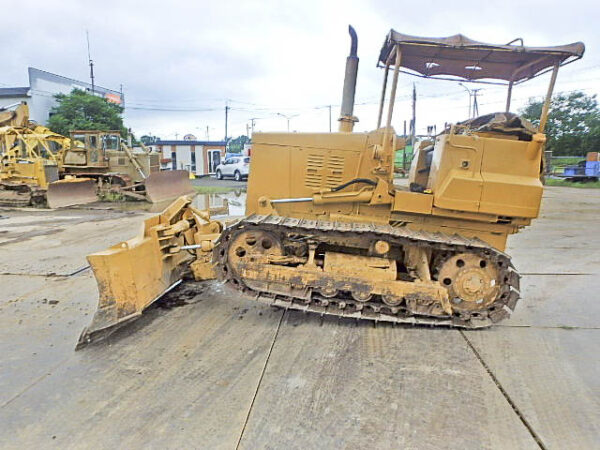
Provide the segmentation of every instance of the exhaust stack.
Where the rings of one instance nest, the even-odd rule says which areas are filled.
[[[341,110],[339,121],[340,122],[339,129],[340,132],[353,132],[354,122],[358,122],[358,118],[353,115],[357,75],[359,59],[357,55],[357,49],[358,41],[355,29],[349,24],[349,33],[351,37],[351,47],[350,54],[347,58],[346,63]]]

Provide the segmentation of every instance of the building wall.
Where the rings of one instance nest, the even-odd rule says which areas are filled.
[[[28,70],[29,76],[31,100],[29,101],[30,115],[31,119],[41,124],[45,124],[49,117],[49,113],[52,107],[58,105],[53,96],[60,93],[68,94],[74,89],[80,89],[86,91],[91,92],[91,84],[71,79],[30,67]],[[121,101],[120,93],[96,85],[94,89],[95,94],[105,98],[109,96],[113,99],[118,98],[117,104]]]
[[[17,103],[23,102],[23,101],[29,104],[30,104],[31,100],[30,97],[25,95],[26,96],[4,96],[0,97],[0,108],[8,106]]]
[[[208,143],[177,141],[163,144],[159,143],[155,145],[156,150],[162,153],[161,158],[165,162],[160,166],[164,170],[188,170],[199,176],[206,175],[214,172],[209,170],[209,152],[214,150],[218,151],[221,156],[221,161],[225,154],[225,145],[216,145]],[[192,154],[195,154],[195,165],[193,162]]]

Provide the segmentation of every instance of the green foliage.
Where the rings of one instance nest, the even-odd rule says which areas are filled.
[[[228,151],[232,153],[242,153],[245,144],[249,143],[250,139],[245,135],[242,135],[238,137],[233,139],[230,139],[228,143]]]
[[[74,89],[69,95],[59,94],[55,95],[58,105],[52,108],[50,112],[50,116],[47,125],[53,131],[66,136],[73,130],[100,130],[104,131],[113,130],[120,130],[123,137],[127,136],[127,130],[124,126],[122,116],[123,108],[116,104],[108,102],[106,99],[88,93],[79,89]]]
[[[600,188],[600,181],[577,182],[569,181],[562,179],[550,178],[546,178],[546,185],[548,186],[571,187],[575,188],[590,189],[596,189]]]
[[[590,151],[596,151],[600,149],[600,109],[595,95],[591,96],[579,91],[566,94],[559,94],[552,99],[548,121],[545,132],[548,139],[546,149],[552,151],[554,155],[574,155],[581,156]],[[521,115],[535,124],[539,126],[539,119],[541,115],[543,100],[530,99],[528,105],[521,111]]]

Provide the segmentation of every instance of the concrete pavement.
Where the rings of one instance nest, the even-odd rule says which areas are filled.
[[[600,244],[596,234],[600,210],[600,191],[550,187],[546,192],[541,219],[511,239],[508,252],[524,276],[521,282],[523,297],[512,318],[489,330],[462,332],[456,330],[397,327],[328,319],[276,310],[238,297],[216,283],[192,284],[178,294],[180,307],[169,301],[150,309],[132,326],[118,331],[106,342],[74,353],[73,348],[82,327],[89,322],[97,301],[95,282],[85,262],[86,254],[132,236],[147,213],[87,210],[0,212],[0,356],[0,447],[5,448],[356,448],[598,448],[600,444],[600,360],[597,356],[600,342]]]

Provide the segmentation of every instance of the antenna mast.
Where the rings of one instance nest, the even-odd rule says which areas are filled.
[[[95,93],[94,73],[93,68],[94,64],[92,58],[91,60],[90,46],[89,37],[89,33],[86,29],[87,47],[88,53],[88,57],[90,69],[90,74],[91,84],[92,94],[96,94]]]

